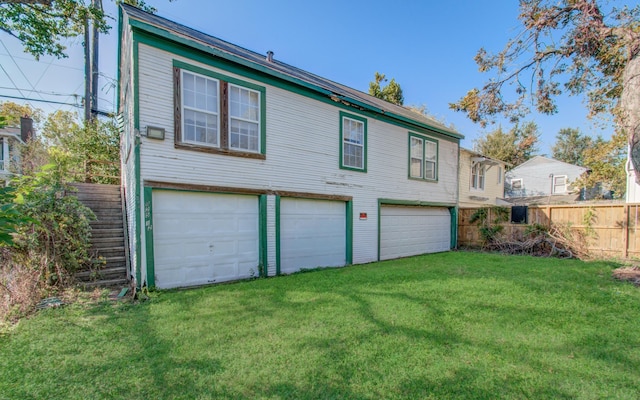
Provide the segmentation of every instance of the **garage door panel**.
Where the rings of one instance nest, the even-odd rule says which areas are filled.
[[[344,202],[338,201],[303,199],[281,199],[280,224],[281,264],[281,272],[286,273],[296,272],[302,268],[308,268],[328,266],[344,266],[346,262],[346,207]]]
[[[259,209],[257,196],[249,196],[171,191],[153,191],[154,250],[156,285],[161,288],[196,285],[245,278],[256,274],[259,261]]]
[[[381,210],[380,233],[380,258],[384,260],[434,252],[450,250],[450,231],[451,217],[448,209],[441,207],[403,207],[383,206]]]

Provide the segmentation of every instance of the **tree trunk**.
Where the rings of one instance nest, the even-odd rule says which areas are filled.
[[[623,75],[623,89],[621,95],[619,104],[620,110],[620,126],[625,132],[629,140],[631,150],[630,154],[636,177],[636,182],[640,185],[640,56],[636,56],[627,63]]]

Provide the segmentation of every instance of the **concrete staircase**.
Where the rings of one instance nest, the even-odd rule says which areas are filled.
[[[95,266],[90,270],[76,272],[76,278],[84,288],[125,286],[129,284],[126,259],[125,237],[123,211],[120,187],[116,185],[80,183],[72,185],[79,190],[75,194],[82,203],[93,211],[97,219],[91,223],[92,231],[92,251],[96,256]]]

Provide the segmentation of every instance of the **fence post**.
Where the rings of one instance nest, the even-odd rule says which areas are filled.
[[[624,207],[623,220],[623,257],[625,260],[628,256],[629,238],[629,205],[625,203]]]

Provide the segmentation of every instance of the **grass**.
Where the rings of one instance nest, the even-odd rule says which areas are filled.
[[[459,252],[430,255],[405,259],[190,290],[153,293],[147,302],[69,306],[40,312],[0,338],[0,398],[15,399],[115,399],[119,398],[188,399],[355,399],[434,398],[504,399],[543,398],[563,399],[640,398],[640,289],[610,279],[614,264]]]

